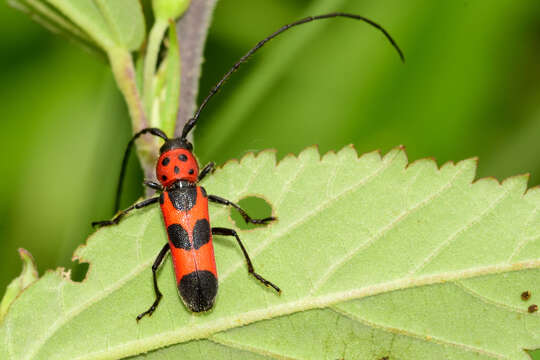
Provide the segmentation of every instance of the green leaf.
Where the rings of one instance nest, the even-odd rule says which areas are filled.
[[[29,14],[33,19],[52,31],[74,39],[80,42],[85,46],[95,51],[96,50],[96,45],[90,37],[76,25],[54,8],[48,5],[42,0],[9,0],[9,3],[20,10]]]
[[[0,303],[0,321],[3,319],[13,301],[32,283],[38,279],[38,274],[35,263],[31,254],[27,250],[20,248],[19,253],[23,263],[23,268],[21,274],[9,284],[3,297]]]
[[[540,188],[526,190],[526,175],[510,178],[500,184],[492,178],[474,181],[476,160],[448,163],[438,169],[433,160],[421,160],[408,165],[404,150],[396,149],[382,157],[376,151],[359,157],[351,147],[320,157],[316,148],[306,149],[297,158],[289,156],[276,165],[273,152],[245,156],[240,163],[230,162],[203,183],[208,192],[236,201],[247,196],[261,196],[271,203],[278,221],[264,228],[238,231],[252,257],[256,271],[282,287],[283,293],[280,297],[248,275],[241,253],[232,240],[216,236],[214,240],[221,288],[213,311],[205,314],[190,314],[178,297],[170,259],[165,260],[158,278],[164,297],[155,314],[137,324],[134,316],[147,309],[154,299],[150,267],[167,238],[158,208],[141,210],[127,217],[119,226],[98,230],[74,256],[91,264],[85,282],[73,283],[60,272],[49,272],[23,293],[10,309],[0,330],[0,358],[26,359],[114,359],[151,351],[145,358],[205,358],[368,359],[502,359],[528,359],[525,349],[540,348],[540,315],[527,313],[527,306],[540,300]],[[210,205],[212,226],[232,227],[228,208]],[[529,302],[522,301],[519,294],[526,289],[533,294]]]
[[[116,47],[120,47],[130,51],[138,49],[144,40],[145,34],[145,22],[140,3],[136,0],[117,0],[113,1],[99,0],[47,0],[50,4],[54,6],[71,21],[83,30],[101,46],[106,50]]]

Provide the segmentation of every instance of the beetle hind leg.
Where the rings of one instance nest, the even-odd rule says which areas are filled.
[[[155,260],[152,266],[153,279],[154,289],[156,297],[155,301],[153,303],[150,308],[136,317],[137,323],[141,319],[146,315],[151,316],[156,309],[162,297],[162,293],[160,291],[158,287],[156,273],[165,256],[170,248],[168,242],[161,250]]]
[[[231,229],[218,227],[214,227],[212,230],[212,235],[232,236],[236,239],[242,251],[246,261],[248,269],[248,272],[267,287],[272,287],[276,292],[281,293],[281,289],[280,288],[257,273],[255,272],[250,258],[244,246],[235,230]]]

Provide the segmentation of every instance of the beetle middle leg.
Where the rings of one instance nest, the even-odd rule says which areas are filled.
[[[249,216],[240,206],[228,200],[215,195],[209,195],[208,200],[212,202],[228,206],[231,206],[237,210],[244,219],[246,223],[259,224],[265,224],[269,222],[277,220],[277,217],[268,217],[261,219],[254,219]]]
[[[100,227],[114,225],[118,224],[121,219],[130,212],[135,209],[139,209],[150,205],[159,201],[159,197],[156,197],[147,199],[135,204],[120,212],[111,220],[98,221],[92,222],[92,226],[96,226]]]

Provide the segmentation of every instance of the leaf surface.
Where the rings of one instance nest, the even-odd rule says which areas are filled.
[[[396,149],[382,157],[376,152],[358,157],[354,149],[348,148],[320,157],[316,149],[307,149],[297,157],[286,157],[276,166],[273,152],[245,156],[240,163],[231,161],[204,182],[207,191],[235,201],[247,196],[262,196],[270,202],[279,221],[264,228],[238,231],[253,259],[255,270],[284,289],[280,297],[248,275],[241,252],[230,239],[216,236],[214,240],[221,288],[213,311],[205,314],[189,314],[178,297],[169,257],[159,271],[159,282],[164,298],[154,315],[136,324],[135,317],[153,302],[150,265],[166,240],[159,209],[142,210],[126,218],[119,226],[99,230],[76,253],[76,257],[91,264],[84,282],[73,283],[58,271],[48,273],[23,293],[10,309],[0,330],[0,359],[113,359],[150,352],[140,357],[161,359],[181,355],[183,359],[212,358],[256,358],[315,359],[319,358],[406,359],[431,358],[462,359],[529,359],[524,349],[540,348],[540,314],[527,312],[527,307],[540,299],[540,188],[526,190],[526,176],[513,177],[500,184],[492,178],[473,182],[477,161],[468,159],[457,164],[447,163],[439,169],[431,159],[408,164],[404,150]],[[233,227],[228,208],[210,205],[212,226]],[[525,289],[534,294],[528,302],[521,301],[520,295]]]

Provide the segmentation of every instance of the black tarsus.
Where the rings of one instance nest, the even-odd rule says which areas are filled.
[[[267,280],[257,273],[255,272],[250,258],[244,246],[235,230],[231,229],[218,227],[214,227],[212,230],[212,234],[214,235],[231,236],[235,237],[242,251],[246,261],[248,268],[248,272],[254,276],[258,280],[268,287],[272,287],[274,289],[279,293],[281,293],[281,289],[277,286],[271,282]]]
[[[131,148],[137,138],[144,134],[148,133],[152,135],[160,137],[166,141],[169,139],[165,133],[161,130],[157,128],[145,128],[133,135],[127,146],[122,162],[118,185],[117,190],[113,213],[116,213],[118,211],[120,204],[120,200],[125,172],[127,165]]]
[[[131,211],[135,209],[139,209],[150,205],[158,202],[160,197],[153,197],[155,198],[150,198],[142,201],[138,203],[132,205],[124,210],[120,212],[111,220],[98,221],[92,222],[92,226],[96,226],[100,227],[114,225],[118,224],[121,219],[127,214]]]
[[[315,16],[310,16],[289,24],[285,25],[258,43],[236,62],[233,66],[211,90],[203,101],[194,115],[184,126],[181,137],[182,139],[186,139],[187,135],[195,125],[201,112],[206,106],[209,101],[219,90],[228,78],[252,55],[269,41],[290,28],[316,20],[338,17],[343,17],[363,21],[381,31],[398,53],[403,63],[405,60],[403,53],[395,41],[387,31],[382,26],[371,20],[362,16],[354,14],[337,12]]]
[[[215,168],[215,164],[214,162],[210,162],[203,168],[199,174],[198,179],[199,182],[202,181],[207,174],[213,172]]]
[[[146,315],[151,316],[157,307],[162,297],[162,293],[160,291],[158,287],[157,281],[156,272],[170,248],[168,242],[161,250],[157,256],[152,266],[153,280],[154,287],[156,298],[154,302],[148,310],[140,314],[136,318],[137,322]]]
[[[244,219],[246,223],[259,224],[265,224],[271,221],[278,220],[274,217],[268,217],[261,219],[253,219],[238,205],[228,200],[215,195],[209,195],[208,200],[212,202],[228,206],[231,206],[237,210]]]

